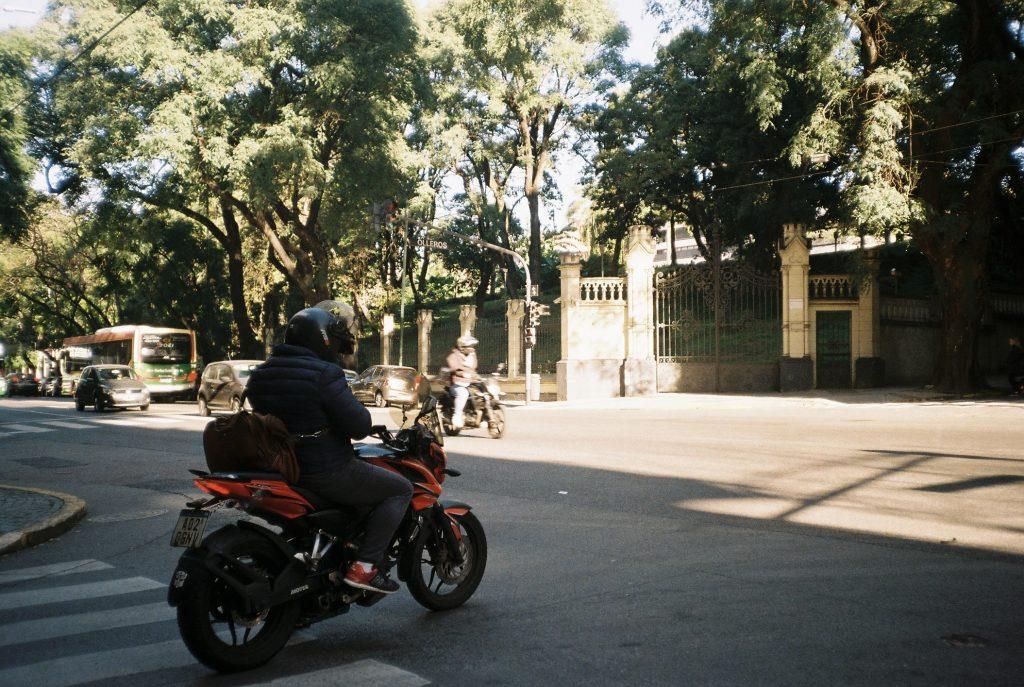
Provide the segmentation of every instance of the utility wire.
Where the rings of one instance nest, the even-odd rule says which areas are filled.
[[[135,14],[154,0],[144,0],[136,6],[132,10],[76,54],[68,61],[59,66],[48,78],[44,80],[37,90],[46,88],[53,84],[61,75],[82,58],[88,55],[105,39]],[[34,92],[29,94],[12,107],[8,108],[4,116],[12,113],[26,104],[33,97]]]
[[[830,174],[832,170],[819,171],[789,176],[718,187],[712,192],[738,189],[808,178]],[[981,142],[966,146],[929,152],[928,155],[973,148],[977,146],[999,144],[997,143],[1014,142],[1021,139],[1015,137]],[[951,164],[943,161],[931,160],[915,157],[910,160],[928,163]]]
[[[962,150],[968,150],[979,146],[990,145],[1009,142],[1016,142],[1022,140],[1018,137],[1007,138],[975,143],[968,145],[961,146],[923,153],[921,156],[916,156],[909,159],[913,160],[928,161],[927,156],[935,155],[947,152],[954,152]]]
[[[938,131],[954,128],[980,122],[1009,116],[1021,113],[1024,113],[1024,108],[1016,110],[960,122],[948,125],[926,129],[910,133],[911,136],[917,136]]]

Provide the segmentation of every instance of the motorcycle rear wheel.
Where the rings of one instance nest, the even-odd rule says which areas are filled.
[[[411,595],[423,606],[434,611],[450,610],[462,605],[473,595],[482,580],[487,560],[487,541],[482,525],[471,511],[457,518],[466,548],[464,566],[454,566],[440,561],[435,563],[429,533],[426,529],[413,545],[411,553],[411,566],[406,579]]]
[[[188,649],[198,661],[213,669],[223,673],[252,669],[267,663],[285,646],[294,629],[301,610],[301,602],[295,601],[272,607],[250,617],[244,614],[240,600],[225,583],[211,577],[201,577],[189,582],[194,586],[178,607],[177,616],[180,632]],[[282,554],[268,541],[256,534],[246,533],[227,545],[223,553],[229,557],[238,559],[265,572],[272,579],[288,564]]]

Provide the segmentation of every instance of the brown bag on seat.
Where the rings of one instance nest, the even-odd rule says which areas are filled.
[[[203,434],[203,444],[207,465],[211,472],[263,471],[278,472],[290,483],[296,483],[299,477],[299,469],[294,447],[294,441],[283,422],[273,415],[251,412],[243,409],[235,414],[218,418],[207,425]]]

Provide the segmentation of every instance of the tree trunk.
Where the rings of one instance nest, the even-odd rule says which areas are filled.
[[[977,343],[987,292],[986,258],[990,232],[990,215],[964,208],[956,232],[933,227],[919,230],[917,237],[932,269],[937,287],[942,319],[942,326],[939,353],[934,376],[934,383],[939,390],[960,394],[978,386],[979,382],[976,366]]]
[[[954,393],[963,393],[977,386],[979,381],[976,366],[977,340],[982,318],[985,291],[983,259],[956,254],[945,261],[946,271],[936,271],[936,277],[942,316],[942,326],[939,355],[935,373],[935,384],[941,390]]]
[[[675,214],[673,211],[670,215],[670,221],[669,244],[671,260],[671,264],[673,267],[677,265],[676,236]]]
[[[240,354],[245,358],[260,358],[261,348],[255,335],[251,319],[248,312],[244,291],[242,244],[239,228],[233,213],[227,203],[222,201],[221,206],[224,223],[224,248],[228,263],[228,272],[229,288],[232,307],[232,314],[238,337]]]
[[[494,264],[491,260],[487,260],[481,269],[480,280],[474,294],[474,299],[476,314],[477,318],[482,318],[484,314],[484,306],[487,299],[490,284],[494,271]]]
[[[536,285],[540,284],[541,268],[541,226],[539,202],[539,186],[526,192],[529,210],[530,220],[529,266],[532,283]]]

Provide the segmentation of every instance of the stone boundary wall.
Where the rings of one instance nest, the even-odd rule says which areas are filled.
[[[685,362],[681,363],[659,362],[657,366],[657,386],[659,392],[681,392],[694,393],[715,392],[715,363]],[[779,363],[731,363],[723,362],[721,366],[721,392],[764,392],[777,391],[779,386]]]
[[[941,331],[940,315],[933,300],[889,297],[883,297],[881,311],[881,355],[886,361],[885,381],[887,385],[919,385],[931,382],[940,345]],[[993,294],[992,299],[994,317],[983,324],[977,343],[977,360],[980,372],[988,377],[1001,375],[1001,366],[1007,352],[1007,343],[1010,336],[1024,336],[1024,313],[1018,305],[1024,301],[1020,296]]]

